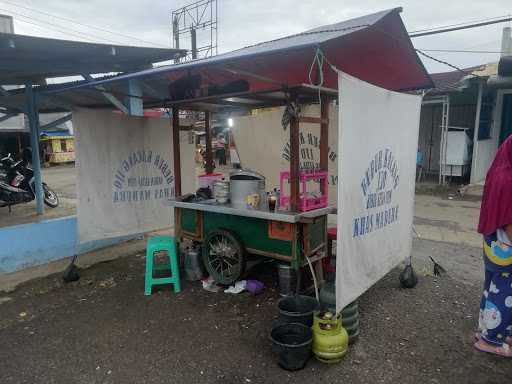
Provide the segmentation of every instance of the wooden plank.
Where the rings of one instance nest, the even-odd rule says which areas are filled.
[[[257,249],[251,248],[246,248],[246,251],[250,254],[265,256],[284,261],[289,262],[293,261],[291,256],[289,256],[271,252],[263,251]]]
[[[205,130],[206,152],[206,165],[205,169],[207,174],[213,173],[215,167],[214,167],[212,150],[212,146],[211,127],[210,113],[211,112],[208,111],[204,112],[205,116]]]
[[[322,118],[307,116],[301,116],[299,120],[302,123],[321,124],[328,124],[329,122],[328,118]]]
[[[290,129],[290,190],[291,194],[290,201],[290,211],[297,212],[299,204],[300,194],[300,185],[299,181],[300,165],[300,134],[299,121],[295,118],[291,118],[289,131]]]
[[[291,223],[282,222],[278,221],[268,221],[268,237],[271,239],[275,239],[279,240],[290,241],[293,239],[293,235],[295,230],[295,225]]]
[[[172,126],[173,148],[173,161],[175,184],[175,197],[179,197],[182,193],[181,188],[181,169],[180,146],[180,138],[179,113],[179,108],[172,108]]]
[[[329,111],[330,103],[328,98],[322,95],[321,100],[321,114],[320,137],[320,143],[319,147],[320,153],[320,169],[324,171],[328,171],[329,139]],[[324,190],[324,186],[322,182],[321,187],[321,191],[324,195],[328,192]]]
[[[180,241],[183,235],[181,228],[181,209],[179,208],[174,208],[174,219],[175,223],[174,226],[175,226],[174,230],[176,239],[178,239],[178,241]]]

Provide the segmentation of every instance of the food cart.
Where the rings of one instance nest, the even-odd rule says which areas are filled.
[[[232,282],[244,272],[247,254],[253,254],[289,262],[293,268],[297,269],[309,262],[314,263],[325,256],[328,207],[303,212],[299,210],[301,198],[300,185],[300,123],[316,124],[320,126],[319,171],[328,171],[328,111],[331,103],[338,95],[338,69],[364,81],[389,90],[408,91],[430,87],[432,83],[410,41],[400,16],[401,9],[397,8],[322,27],[212,57],[162,66],[72,85],[65,88],[47,91],[48,96],[63,93],[73,105],[90,108],[113,108],[110,102],[114,99],[116,108],[120,103],[117,98],[129,100],[130,106],[142,117],[144,109],[167,108],[171,110],[173,143],[172,147],[174,187],[175,200],[167,202],[175,210],[175,229],[178,242],[191,240],[202,245],[206,266],[216,279],[225,283]],[[288,177],[290,189],[289,208],[275,212],[264,209],[248,209],[205,201],[199,202],[183,199],[181,186],[182,176],[180,158],[179,131],[191,129],[180,125],[180,113],[187,111],[202,111],[204,116],[207,174],[213,173],[211,113],[223,113],[228,116],[249,112],[255,109],[284,106],[287,114],[282,117],[289,135],[290,168]],[[320,103],[320,116],[305,116],[299,112],[297,106]],[[373,113],[374,106],[365,104],[365,100],[360,101],[366,107],[363,115]],[[316,262],[318,276],[321,272],[320,263]],[[196,177],[194,173],[184,175],[188,178]],[[275,130],[284,129],[276,124]]]
[[[315,263],[317,276],[322,279],[321,260],[326,255],[327,235],[327,215],[334,210],[328,206],[305,211],[299,209],[301,196],[299,175],[300,171],[299,157],[300,133],[300,122],[320,124],[320,171],[327,171],[328,161],[328,115],[330,102],[337,96],[337,91],[304,85],[293,89],[289,97],[276,98],[275,94],[283,91],[247,93],[242,96],[250,111],[250,106],[255,100],[258,108],[270,106],[308,104],[321,102],[321,117],[289,115],[290,153],[290,165],[289,178],[290,194],[289,203],[285,209],[270,210],[264,202],[257,207],[248,207],[232,202],[220,203],[213,199],[200,201],[188,201],[181,196],[179,148],[174,148],[176,198],[167,203],[174,208],[175,218],[175,235],[178,243],[188,240],[193,242],[201,247],[203,261],[207,270],[216,281],[225,284],[231,284],[244,273],[248,254],[271,258],[287,263],[297,270],[304,266]],[[210,126],[210,111],[205,111],[207,173],[213,171]],[[176,103],[172,116],[178,116],[180,103]],[[326,185],[321,185],[322,192],[327,193]],[[284,129],[280,124],[274,129]],[[179,126],[177,122],[172,126]]]

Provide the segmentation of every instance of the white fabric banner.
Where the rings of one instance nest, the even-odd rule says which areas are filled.
[[[339,156],[338,165],[340,180],[338,194],[336,305],[338,311],[357,298],[392,269],[409,256],[411,251],[416,158],[421,104],[421,97],[407,94],[393,92],[377,87],[340,72],[339,77],[340,119],[338,140]]]
[[[279,186],[280,171],[289,171],[289,129],[283,130],[281,123],[284,107],[262,110],[256,110],[253,115],[233,118],[233,125],[231,129],[240,158],[241,166],[257,171],[266,177],[266,189],[270,190]],[[319,168],[319,144],[320,124],[300,123],[300,164],[303,169]],[[338,177],[337,168],[337,111],[333,103],[330,108],[329,121],[329,190],[329,204],[336,206]],[[320,111],[318,105],[303,106],[302,115],[312,117],[320,117]]]
[[[79,109],[73,112],[73,123],[75,130],[77,161],[77,182],[78,200],[77,215],[79,240],[83,242],[114,237],[123,236],[169,227],[173,224],[173,210],[169,207],[164,206],[164,201],[174,196],[174,179],[172,149],[172,131],[169,119],[134,117],[105,111]],[[181,132],[180,137],[182,172],[182,193],[193,192],[195,184],[194,145],[187,132]]]

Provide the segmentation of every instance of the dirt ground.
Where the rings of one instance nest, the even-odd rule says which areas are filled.
[[[360,298],[361,336],[344,360],[337,365],[324,365],[312,358],[303,371],[287,372],[277,366],[268,337],[272,321],[277,313],[278,294],[271,285],[261,296],[253,297],[247,294],[233,295],[203,291],[199,283],[185,282],[182,294],[175,295],[167,286],[147,298],[143,294],[144,255],[132,255],[82,271],[82,278],[78,283],[63,284],[57,275],[27,283],[8,295],[0,294],[0,383],[319,383],[506,383],[512,375],[512,364],[508,360],[476,352],[472,347],[472,333],[475,328],[481,281],[478,271],[480,249],[424,240],[414,240],[414,260],[419,266],[432,254],[449,272],[441,278],[433,278],[428,263],[417,267],[421,275],[419,284],[415,289],[405,290],[398,287],[398,270],[394,270]],[[461,259],[470,253],[472,269],[459,270],[457,262],[447,263],[442,255]],[[250,272],[270,285],[270,267]]]

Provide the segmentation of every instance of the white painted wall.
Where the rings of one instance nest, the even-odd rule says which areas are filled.
[[[503,105],[503,95],[512,93],[512,89],[505,90],[497,90],[496,103],[493,113],[493,121],[491,131],[491,138],[486,140],[475,140],[474,152],[472,166],[471,179],[471,183],[479,183],[484,181],[488,170],[492,163],[499,145],[499,140],[501,129],[501,121]],[[477,129],[475,129],[475,139],[477,136]]]
[[[493,137],[490,139],[478,141],[477,140],[476,145],[477,157],[473,159],[473,162],[471,176],[471,183],[476,183],[483,182],[496,153],[497,147],[497,138]]]

